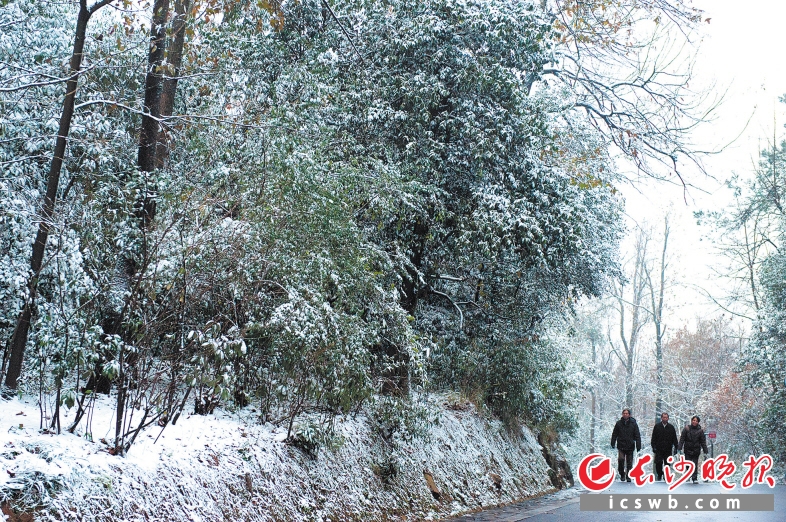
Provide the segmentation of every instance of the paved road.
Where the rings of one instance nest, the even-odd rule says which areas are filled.
[[[775,510],[766,512],[741,511],[735,512],[728,511],[700,512],[693,511],[605,512],[579,511],[579,494],[587,494],[583,488],[576,488],[523,503],[456,518],[453,522],[516,522],[520,521],[535,522],[575,521],[580,522],[625,522],[636,521],[651,522],[686,521],[695,522],[726,521],[749,522],[786,522],[786,485],[776,485],[773,489],[766,486],[754,486],[746,490],[740,489],[738,485],[734,491],[728,492],[715,483],[685,484],[675,489],[671,494],[736,495],[756,493],[774,494]],[[657,483],[638,488],[634,484],[617,482],[604,494],[669,494],[666,483]]]

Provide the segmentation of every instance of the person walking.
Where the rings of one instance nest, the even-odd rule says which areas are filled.
[[[622,409],[622,418],[618,420],[614,427],[611,439],[611,448],[618,448],[618,469],[621,482],[622,481],[632,482],[628,474],[633,465],[633,452],[641,450],[641,441],[640,432],[636,420],[631,416],[628,408]]]
[[[653,429],[651,439],[651,445],[654,455],[656,478],[659,482],[663,480],[663,467],[666,460],[675,453],[678,447],[678,440],[675,427],[669,423],[669,414],[665,412],[661,414],[661,421],[656,424]]]
[[[700,425],[700,418],[694,415],[691,419],[691,423],[683,428],[679,441],[678,450],[683,450],[686,458],[694,463],[695,467],[692,477],[692,482],[696,485],[699,467],[698,462],[701,451],[706,455],[708,452],[706,442],[706,438],[703,429]]]

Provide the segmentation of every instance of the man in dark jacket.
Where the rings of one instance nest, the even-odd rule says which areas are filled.
[[[658,481],[663,480],[663,469],[664,461],[675,453],[678,446],[678,441],[675,429],[673,425],[669,423],[669,414],[664,412],[661,416],[661,421],[654,426],[651,438],[651,445],[654,455],[656,476]]]
[[[691,420],[691,424],[685,427],[682,431],[679,441],[678,449],[683,450],[687,459],[691,461],[696,465],[692,477],[693,484],[697,483],[697,477],[699,468],[698,463],[700,453],[702,449],[705,455],[708,453],[706,443],[706,437],[699,423],[701,419],[697,416],[693,416]]]
[[[641,448],[641,441],[640,432],[636,420],[630,416],[630,410],[626,407],[622,412],[622,418],[617,421],[613,430],[611,441],[611,448],[617,447],[618,451],[618,468],[620,480],[630,482],[631,480],[628,474],[633,465],[633,457],[634,449],[639,452]]]

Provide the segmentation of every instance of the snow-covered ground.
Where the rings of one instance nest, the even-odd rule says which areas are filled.
[[[250,409],[233,412],[218,410],[211,416],[186,415],[159,435],[160,428],[143,432],[125,457],[111,456],[100,439],[112,440],[113,432],[96,433],[112,425],[113,400],[107,397],[99,400],[92,421],[94,443],[77,434],[52,435],[39,433],[39,413],[35,398],[0,400],[0,501],[10,498],[15,506],[45,505],[35,513],[35,520],[254,521],[343,520],[429,520],[553,491],[539,443],[525,427],[520,438],[511,438],[499,422],[484,419],[472,405],[444,397],[433,397],[438,423],[430,429],[430,437],[397,443],[393,449],[374,435],[365,416],[340,418],[336,428],[343,442],[333,450],[322,449],[315,458],[285,443],[286,429],[258,423]],[[431,477],[439,495],[432,494],[426,475]],[[73,409],[62,424],[75,414]]]

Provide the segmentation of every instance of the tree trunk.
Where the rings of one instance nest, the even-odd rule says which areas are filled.
[[[163,72],[161,68],[165,52],[166,42],[166,20],[169,9],[169,0],[155,0],[151,30],[151,40],[148,58],[148,67],[145,82],[144,114],[142,118],[137,165],[142,172],[153,172],[156,167],[156,151],[160,126],[161,105],[163,78]],[[146,197],[142,210],[143,225],[147,225],[153,219],[155,211],[155,202]]]
[[[632,380],[633,376],[633,371],[630,366],[627,371],[628,377],[626,383],[626,407],[631,409],[632,413],[634,409],[633,404],[633,384]]]
[[[663,325],[663,314],[665,287],[665,275],[667,266],[666,259],[668,240],[670,230],[669,227],[668,216],[664,220],[664,226],[663,247],[661,253],[661,258],[659,278],[659,287],[657,290],[658,297],[656,302],[656,289],[653,283],[649,267],[645,267],[645,272],[651,300],[651,314],[655,328],[656,366],[656,398],[655,405],[657,418],[663,411],[663,395],[664,391],[663,378],[663,338],[665,334],[665,329]]]
[[[141,122],[137,164],[140,171],[146,173],[153,172],[156,168],[156,152],[160,127],[160,107],[163,78],[162,65],[166,47],[166,25],[169,12],[169,0],[154,0],[148,63],[145,81],[144,114]],[[137,359],[130,354],[127,358],[123,356],[123,347],[121,347],[119,358],[118,393],[116,414],[115,454],[122,455],[125,450],[124,444],[126,396],[128,391],[129,379],[126,366],[133,367]],[[147,193],[136,203],[136,214],[142,229],[147,229],[155,217],[156,205],[156,197]],[[136,270],[128,270],[127,267],[138,268],[132,259],[122,254],[118,264],[123,275],[127,277],[126,283],[130,287],[130,281],[135,275]],[[114,322],[116,331],[107,333],[116,333],[123,336],[122,322],[124,309]],[[145,244],[142,245],[143,257],[147,256]]]
[[[185,43],[186,25],[187,18],[191,8],[192,0],[175,0],[174,8],[175,14],[172,24],[172,38],[167,47],[167,60],[172,68],[172,74],[164,79],[160,100],[160,114],[163,118],[172,115],[179,76],[180,76]],[[165,128],[158,133],[156,153],[156,168],[162,168],[169,157],[171,138]]]
[[[646,273],[646,257],[648,238],[641,230],[637,238],[636,251],[632,281],[631,280],[632,294],[629,304],[631,308],[631,321],[630,334],[626,335],[625,327],[626,303],[624,296],[625,285],[621,283],[618,290],[615,285],[615,295],[620,316],[619,335],[624,354],[615,348],[610,336],[609,340],[613,352],[617,357],[625,370],[625,407],[630,408],[633,416],[634,404],[634,378],[639,336],[641,330],[646,322],[647,316],[642,318],[641,311],[646,285],[645,277]]]
[[[596,393],[594,389],[590,390],[592,402],[591,403],[591,413],[590,436],[590,452],[595,454],[595,436],[596,414]]]
[[[417,306],[420,289],[418,284],[419,278],[419,272],[422,267],[422,261],[423,253],[425,249],[426,237],[429,231],[428,225],[424,224],[420,217],[413,226],[413,232],[416,238],[414,242],[413,254],[410,260],[413,267],[412,269],[407,269],[407,276],[403,278],[401,307],[414,316]]]
[[[169,11],[169,0],[155,0],[153,12],[147,70],[145,80],[144,114],[141,121],[137,164],[140,172],[153,172],[157,165],[156,154],[160,125],[163,73],[161,67],[166,49],[166,24]],[[121,290],[125,291],[131,288],[131,283],[138,269],[138,265],[131,256],[121,254],[115,266],[114,291]],[[84,389],[107,394],[111,391],[111,382],[103,374],[103,364],[108,357],[102,355]],[[122,327],[124,310],[106,309],[103,313],[101,325],[105,335],[122,335]],[[135,206],[136,217],[140,219],[140,225],[144,230],[154,220],[156,205],[155,197],[145,195]],[[183,0],[178,0],[178,4],[183,4]],[[182,58],[182,45],[179,53]]]
[[[423,289],[419,286],[419,281],[428,230],[428,225],[423,222],[422,218],[418,218],[413,227],[413,232],[416,238],[414,242],[413,253],[410,260],[413,268],[407,268],[407,273],[403,278],[401,293],[401,307],[414,317],[420,296]],[[405,396],[409,393],[410,385],[410,360],[409,353],[397,345],[383,341],[381,347],[384,355],[391,366],[390,370],[383,372],[383,379],[382,392],[391,395]]]
[[[88,9],[85,0],[80,5],[70,66],[71,75],[66,85],[66,95],[64,101],[52,160],[47,180],[47,188],[42,207],[39,226],[33,247],[31,259],[31,275],[28,285],[28,295],[23,308],[19,315],[9,343],[10,351],[10,359],[4,385],[11,389],[16,389],[23,364],[25,349],[29,334],[29,330],[37,292],[37,285],[41,270],[55,205],[63,160],[67,149],[67,143],[74,112],[76,92],[83,56],[87,24],[93,12],[102,5],[97,5],[92,9]]]
[[[656,414],[661,415],[663,411],[663,339],[665,332],[663,325],[663,311],[665,286],[666,256],[669,232],[669,227],[668,218],[665,218],[664,239],[661,259],[659,299],[656,311],[656,341],[657,383]]]
[[[116,434],[115,441],[115,455],[123,455],[124,451],[123,436],[124,432],[125,408],[125,402],[127,390],[125,372],[123,368],[124,364],[123,349],[121,346],[119,357],[119,361],[120,371],[118,376],[119,382],[117,389],[117,397],[115,425]]]
[[[656,342],[656,396],[655,407],[656,419],[664,412],[663,397],[664,393],[663,374],[663,353],[662,338],[659,337]]]
[[[590,390],[591,396],[591,413],[590,436],[590,449],[591,453],[595,453],[595,441],[596,411],[596,387],[594,384]],[[592,361],[593,368],[597,368],[597,350],[594,336],[591,336],[590,341],[591,345]]]
[[[597,418],[599,419],[603,419],[604,417],[605,411],[604,404],[604,400],[600,400],[599,402],[598,400],[598,414]],[[602,426],[602,424],[599,425]]]

